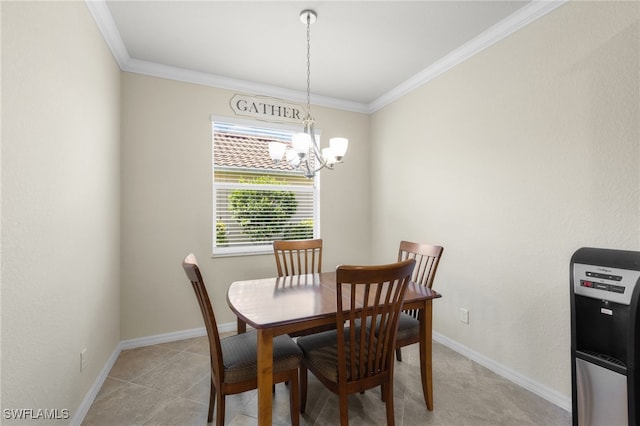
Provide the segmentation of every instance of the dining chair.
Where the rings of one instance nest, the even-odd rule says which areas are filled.
[[[211,384],[208,417],[208,422],[212,422],[214,405],[217,405],[216,426],[223,426],[225,418],[225,396],[257,389],[257,338],[255,332],[251,332],[220,338],[215,317],[197,261],[193,254],[189,254],[183,261],[183,267],[196,295],[204,320],[209,342],[211,369]],[[291,423],[295,426],[299,425],[299,385],[298,372],[301,364],[302,354],[301,350],[290,337],[284,335],[273,338],[273,383],[289,382]]]
[[[322,265],[322,255],[323,239],[308,239],[306,240],[279,240],[273,241],[273,248],[276,262],[278,277],[316,273],[320,273]]]
[[[307,239],[305,240],[277,240],[273,241],[273,249],[276,262],[278,277],[306,274],[318,273],[322,272],[322,261],[323,239]],[[288,334],[292,337],[297,337],[335,329],[336,327],[333,323],[328,325],[320,326],[305,330],[295,332]],[[238,319],[238,329],[241,329],[245,326]]]
[[[398,261],[409,259],[414,259],[416,263],[412,276],[412,281],[418,284],[431,288],[433,283],[439,262],[443,252],[443,247],[441,246],[405,241],[401,241],[398,253]],[[418,318],[419,310],[404,310],[400,316],[399,320],[396,344],[396,357],[398,361],[402,361],[401,347],[420,342],[420,326]]]
[[[416,261],[410,258],[409,260],[387,265],[365,266],[339,266],[336,270],[337,329],[299,338],[297,342],[304,354],[300,375],[301,400],[300,409],[303,414],[306,408],[307,390],[307,371],[311,371],[326,388],[339,395],[340,421],[341,426],[348,425],[348,395],[381,386],[382,399],[386,404],[387,425],[394,426],[393,387],[394,352],[398,321],[405,293]],[[370,320],[374,315],[380,319],[379,328],[375,329],[375,321]],[[356,320],[366,326],[356,326]]]
[[[322,266],[322,257],[323,239],[306,239],[304,240],[276,240],[272,243],[274,255],[276,260],[277,274],[278,277],[315,273],[320,273]],[[332,324],[312,329],[306,330],[294,333],[290,335],[294,337],[335,328]],[[237,332],[240,334],[246,332],[246,325],[239,317],[237,320]]]

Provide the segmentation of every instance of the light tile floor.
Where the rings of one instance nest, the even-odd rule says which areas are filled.
[[[447,426],[559,426],[572,424],[569,413],[440,344],[434,343],[433,355],[434,381],[434,411],[430,412],[425,407],[420,382],[418,345],[403,348],[403,362],[396,362],[395,373],[394,398],[396,424],[400,426],[436,425]],[[203,337],[122,351],[82,424],[88,426],[164,425],[175,426],[204,425],[206,420],[210,378],[207,339]],[[300,417],[302,426],[336,425],[339,418],[337,396],[328,391],[310,373],[307,407],[306,413]],[[385,408],[377,389],[349,396],[349,419],[352,426],[386,425]],[[257,409],[256,391],[227,397],[226,419],[225,424],[233,426],[256,425]],[[273,423],[283,425],[290,425],[288,387],[278,384],[274,397]]]

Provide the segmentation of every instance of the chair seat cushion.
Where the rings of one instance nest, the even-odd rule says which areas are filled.
[[[250,380],[257,377],[257,338],[255,330],[249,332],[235,335],[224,338],[220,341],[225,372],[225,383],[232,383]],[[293,369],[297,369],[300,365],[303,355],[301,350],[295,342],[287,335],[274,337],[273,342],[273,372],[279,372]]]
[[[304,353],[304,359],[306,364],[331,381],[337,383],[338,381],[338,356],[337,331],[333,330],[297,338],[297,343]],[[346,364],[347,381],[351,380],[350,363],[349,364],[350,354],[350,346],[347,340],[345,346],[346,358],[347,366]],[[345,328],[345,339],[349,331]]]
[[[401,313],[398,319],[398,330],[396,340],[403,340],[413,338],[419,338],[420,328],[420,324],[418,320],[409,315],[405,313]]]
[[[420,324],[418,320],[407,314],[401,311],[398,321],[398,330],[396,340],[400,340],[411,339],[413,338],[418,339],[420,330]],[[379,326],[379,316],[376,321],[376,333]],[[356,326],[359,327],[360,325],[360,320],[356,320]]]

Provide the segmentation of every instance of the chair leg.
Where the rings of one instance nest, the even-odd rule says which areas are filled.
[[[391,383],[384,386],[384,390],[386,403],[387,425],[390,426],[394,426],[395,422],[394,414],[393,393],[392,385]]]
[[[340,425],[343,426],[348,426],[349,422],[348,417],[348,395],[345,393],[341,393],[339,396],[340,421]]]
[[[217,407],[216,420],[216,426],[224,426],[225,416],[225,395],[221,393],[223,392],[218,392],[217,394],[216,403]]]
[[[290,375],[288,382],[289,383],[290,401],[290,413],[292,426],[299,426],[300,420],[299,422],[300,400],[299,388],[298,369],[295,369]]]
[[[213,413],[215,402],[216,394],[216,390],[214,385],[213,378],[212,378],[211,382],[210,393],[210,397],[207,422],[209,423],[212,421],[213,417]]]
[[[306,408],[307,392],[307,375],[308,375],[306,367],[302,366],[300,368],[300,413],[304,413]]]
[[[402,362],[402,355],[401,348],[397,348],[396,351],[396,357],[397,361]]]

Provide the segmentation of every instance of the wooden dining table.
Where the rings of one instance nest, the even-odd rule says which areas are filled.
[[[228,305],[238,318],[238,333],[245,332],[247,324],[257,331],[258,425],[272,425],[272,393],[273,337],[284,334],[299,334],[307,330],[335,325],[337,320],[336,272],[313,274],[240,281],[233,282],[228,290],[227,297]],[[411,282],[406,290],[403,309],[418,309],[420,326],[420,359],[422,384],[425,403],[429,411],[433,410],[432,365],[432,300],[442,295],[424,286]]]

